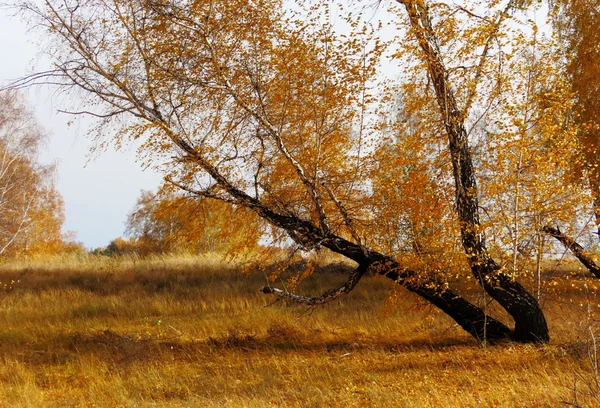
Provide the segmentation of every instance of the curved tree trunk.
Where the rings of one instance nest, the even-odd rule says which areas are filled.
[[[456,208],[461,224],[462,244],[466,254],[473,274],[489,295],[494,299],[511,315],[515,322],[514,339],[521,342],[549,342],[549,334],[546,320],[536,299],[521,285],[507,276],[488,253],[479,218],[478,207],[478,192],[470,149],[468,142],[468,136],[464,123],[467,113],[458,107],[455,94],[448,80],[449,76],[444,64],[436,36],[430,20],[428,8],[422,0],[397,0],[407,11],[411,26],[427,64],[429,77],[434,88],[442,119],[447,133],[453,168],[455,187]]]
[[[217,199],[250,209],[275,227],[285,230],[292,239],[306,248],[325,247],[356,262],[359,266],[345,285],[318,298],[296,297],[269,287],[264,292],[313,304],[348,293],[356,284],[367,269],[372,268],[431,302],[449,315],[462,327],[477,338],[499,339],[507,337],[511,331],[501,323],[485,315],[484,311],[434,281],[428,281],[414,271],[401,268],[396,261],[365,246],[355,232],[346,210],[330,189],[315,177],[311,177],[283,143],[280,127],[273,124],[266,112],[263,97],[255,95],[249,101],[243,87],[239,89],[232,85],[231,76],[241,74],[238,69],[230,69],[217,48],[248,41],[247,37],[228,31],[213,37],[212,21],[218,17],[205,15],[204,11],[191,13],[196,7],[149,1],[114,11],[103,2],[98,7],[117,19],[120,29],[129,30],[122,43],[117,41],[116,46],[124,46],[119,55],[132,55],[131,61],[125,61],[116,74],[112,60],[95,48],[94,44],[104,44],[106,25],[82,35],[81,27],[89,22],[83,9],[56,6],[46,1],[47,10],[38,9],[32,2],[22,6],[24,12],[38,15],[43,27],[51,28],[66,53],[57,57],[56,69],[33,75],[15,83],[15,87],[48,82],[82,90],[106,104],[108,112],[96,115],[101,118],[112,118],[127,113],[150,125],[145,131],[160,132],[182,153],[176,159],[184,166],[186,175],[199,173],[211,177],[210,185],[201,190],[192,189],[197,179],[183,176],[182,184],[172,183],[198,197]],[[167,78],[183,90],[192,88],[199,94],[205,91],[212,96],[205,101],[220,106],[226,99],[231,101],[232,108],[207,108],[206,114],[217,112],[231,114],[234,118],[226,127],[239,128],[238,118],[248,116],[256,127],[257,138],[263,146],[262,153],[270,151],[264,147],[265,141],[294,169],[300,186],[304,189],[319,219],[315,223],[305,220],[299,212],[265,201],[259,193],[256,172],[254,196],[242,181],[235,182],[219,169],[220,162],[202,152],[213,144],[191,139],[184,129],[197,126],[195,120],[178,125],[172,116],[186,109],[186,104],[198,103],[192,95],[187,102],[173,101],[171,92],[158,87]],[[140,27],[147,27],[148,21],[163,26],[177,25],[177,29],[166,33],[173,37],[194,35],[194,44],[171,54],[165,51],[145,53],[158,44],[153,33],[146,34]],[[354,242],[332,233],[319,191],[326,192],[348,230]],[[539,315],[532,315],[531,324],[524,324],[525,319],[518,320],[514,338],[521,341],[545,339],[539,324]],[[474,270],[479,252],[467,249],[476,246],[468,231],[479,225],[478,220],[463,231],[463,241]],[[469,200],[468,185],[457,183],[466,199],[458,193],[459,208],[468,208],[476,217],[477,203]],[[484,284],[494,284],[497,277],[485,270],[476,274]],[[430,74],[436,81],[436,88],[445,87],[445,82],[438,79],[445,74],[433,65]],[[461,125],[460,112],[452,110],[452,116],[445,115],[453,127]],[[507,283],[501,289],[508,293],[519,292]],[[452,93],[441,90],[440,97],[453,99]],[[518,296],[513,307],[518,308],[525,296]],[[221,36],[228,38],[215,45],[214,39]],[[264,162],[258,158],[254,163],[260,169]],[[164,154],[163,140],[159,149],[153,152]],[[201,76],[189,79],[190,72]],[[464,131],[454,138],[466,137]],[[200,67],[189,72],[191,65]],[[168,63],[162,64],[163,54]],[[528,314],[526,310],[514,315]],[[456,167],[456,153],[452,152]]]

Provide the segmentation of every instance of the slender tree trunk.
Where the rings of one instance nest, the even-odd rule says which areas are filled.
[[[513,211],[512,241],[513,245],[513,273],[517,275],[518,269],[518,260],[519,240],[520,226],[519,222],[520,200],[521,189],[520,188],[521,180],[520,180],[523,155],[522,151],[519,151],[516,173],[517,173],[516,187],[515,188],[513,206],[514,206]]]
[[[585,251],[585,249],[572,238],[565,235],[557,228],[545,226],[541,229],[563,244],[566,248],[570,250],[587,269],[597,277],[600,278],[600,266],[594,261],[589,252]]]
[[[588,167],[588,178],[592,192],[593,202],[593,209],[595,217],[596,225],[596,233],[599,240],[600,240],[600,169],[597,162],[599,158],[594,154],[587,153],[587,156],[593,156],[593,158],[588,157],[587,162],[590,163]],[[600,132],[594,132],[595,137],[597,141],[600,136]],[[596,153],[595,149],[593,153]]]
[[[541,296],[541,282],[542,262],[544,251],[545,237],[542,233],[541,228],[541,217],[539,214],[535,216],[536,222],[536,240],[537,238],[536,247],[536,267],[537,289],[537,299],[539,303]]]
[[[467,113],[462,111],[458,106],[455,95],[448,80],[449,76],[444,64],[436,36],[430,20],[428,8],[422,0],[396,0],[407,9],[411,26],[427,63],[429,77],[435,90],[437,101],[448,138],[455,182],[456,209],[461,223],[462,244],[468,259],[472,272],[488,294],[500,304],[511,316],[515,322],[513,337],[516,341],[537,343],[549,341],[548,327],[543,313],[536,299],[521,285],[505,274],[498,264],[492,259],[487,250],[478,212],[478,192],[468,139],[468,135],[464,123]]]

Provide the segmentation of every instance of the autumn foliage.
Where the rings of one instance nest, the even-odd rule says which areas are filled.
[[[67,242],[61,230],[64,219],[63,201],[55,186],[55,166],[40,164],[38,160],[38,153],[44,142],[45,135],[21,96],[14,92],[0,92],[0,257],[8,258],[26,255],[51,254],[67,250],[71,247]]]
[[[489,0],[453,2],[398,0],[372,11],[340,2],[285,2],[276,0],[182,1],[71,0],[64,2],[17,1],[23,14],[44,31],[56,69],[26,78],[15,87],[49,83],[83,92],[86,111],[98,118],[97,135],[110,129],[115,146],[141,139],[140,159],[163,172],[167,185],[180,193],[142,195],[128,222],[132,240],[153,252],[181,251],[201,252],[224,243],[222,236],[243,247],[260,239],[303,252],[328,250],[357,264],[344,285],[315,297],[301,296],[266,285],[263,292],[314,306],[351,292],[367,272],[387,277],[439,308],[479,340],[508,338],[522,342],[547,342],[551,337],[542,307],[542,266],[548,252],[555,248],[546,226],[560,226],[566,234],[590,233],[591,205],[598,197],[595,185],[594,127],[586,116],[597,114],[589,91],[594,69],[585,63],[595,38],[585,28],[585,8],[575,1],[571,6],[559,5],[569,36],[541,32],[534,2]],[[471,278],[515,321],[509,326],[488,312],[487,306],[459,294],[460,283]],[[566,58],[565,41],[577,51]]]
[[[113,243],[122,248],[121,252],[134,252],[141,255],[173,253],[183,253],[198,254],[212,252],[232,255],[257,248],[261,232],[259,220],[254,214],[243,208],[236,208],[221,202],[210,200],[201,200],[176,194],[164,188],[160,193],[154,194],[149,191],[142,191],[137,203],[128,216],[126,233],[131,237],[130,241],[121,240]],[[127,241],[132,248],[126,249]]]

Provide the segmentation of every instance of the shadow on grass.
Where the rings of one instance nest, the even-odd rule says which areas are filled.
[[[180,268],[164,267],[152,267],[141,270],[131,269],[111,271],[107,270],[89,271],[63,271],[59,270],[41,271],[30,269],[19,271],[0,271],[0,282],[20,281],[15,287],[15,291],[36,293],[47,290],[68,289],[77,289],[100,295],[117,295],[130,292],[134,289],[152,293],[171,292],[183,296],[192,289],[203,288],[241,289],[250,287],[257,289],[267,284],[264,272],[252,272],[245,274],[235,267],[225,263],[220,267],[184,267]],[[306,285],[312,286],[316,281],[323,279],[343,282],[345,276],[353,269],[349,265],[338,263],[325,266],[316,267],[314,274],[306,280]],[[307,266],[300,263],[289,265],[280,278],[284,280],[295,274],[300,272]]]
[[[230,332],[221,336],[200,340],[182,340],[178,338],[141,338],[134,335],[107,330],[94,333],[66,333],[34,343],[29,342],[17,348],[13,348],[14,353],[5,350],[5,356],[15,358],[30,365],[59,365],[71,362],[82,356],[92,356],[117,366],[154,361],[170,361],[177,360],[191,362],[201,359],[243,353],[275,354],[288,353],[302,354],[309,353],[317,353],[323,356],[339,356],[347,353],[368,352],[391,353],[410,353],[454,351],[458,348],[478,348],[477,343],[467,337],[443,338],[436,342],[426,339],[401,340],[392,339],[368,341],[345,338],[331,340],[318,335],[308,335],[288,326],[273,326],[263,335]]]

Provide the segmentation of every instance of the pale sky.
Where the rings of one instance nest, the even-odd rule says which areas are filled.
[[[93,142],[87,137],[87,128],[89,121],[83,121],[78,125],[68,127],[67,123],[73,117],[56,113],[58,102],[52,98],[50,89],[37,88],[24,92],[34,110],[39,122],[49,135],[47,147],[42,153],[41,161],[46,163],[58,160],[58,175],[57,186],[64,199],[66,219],[63,230],[76,232],[78,241],[83,242],[86,247],[91,248],[108,245],[109,241],[123,234],[125,221],[128,213],[134,205],[141,189],[155,190],[160,181],[160,176],[150,170],[143,171],[136,161],[133,149],[123,152],[107,151],[89,161],[89,149]],[[27,32],[26,25],[17,17],[12,17],[6,10],[0,9],[0,85],[4,85],[11,80],[28,74],[35,70],[42,70],[47,61],[37,58],[38,51],[35,39]]]

